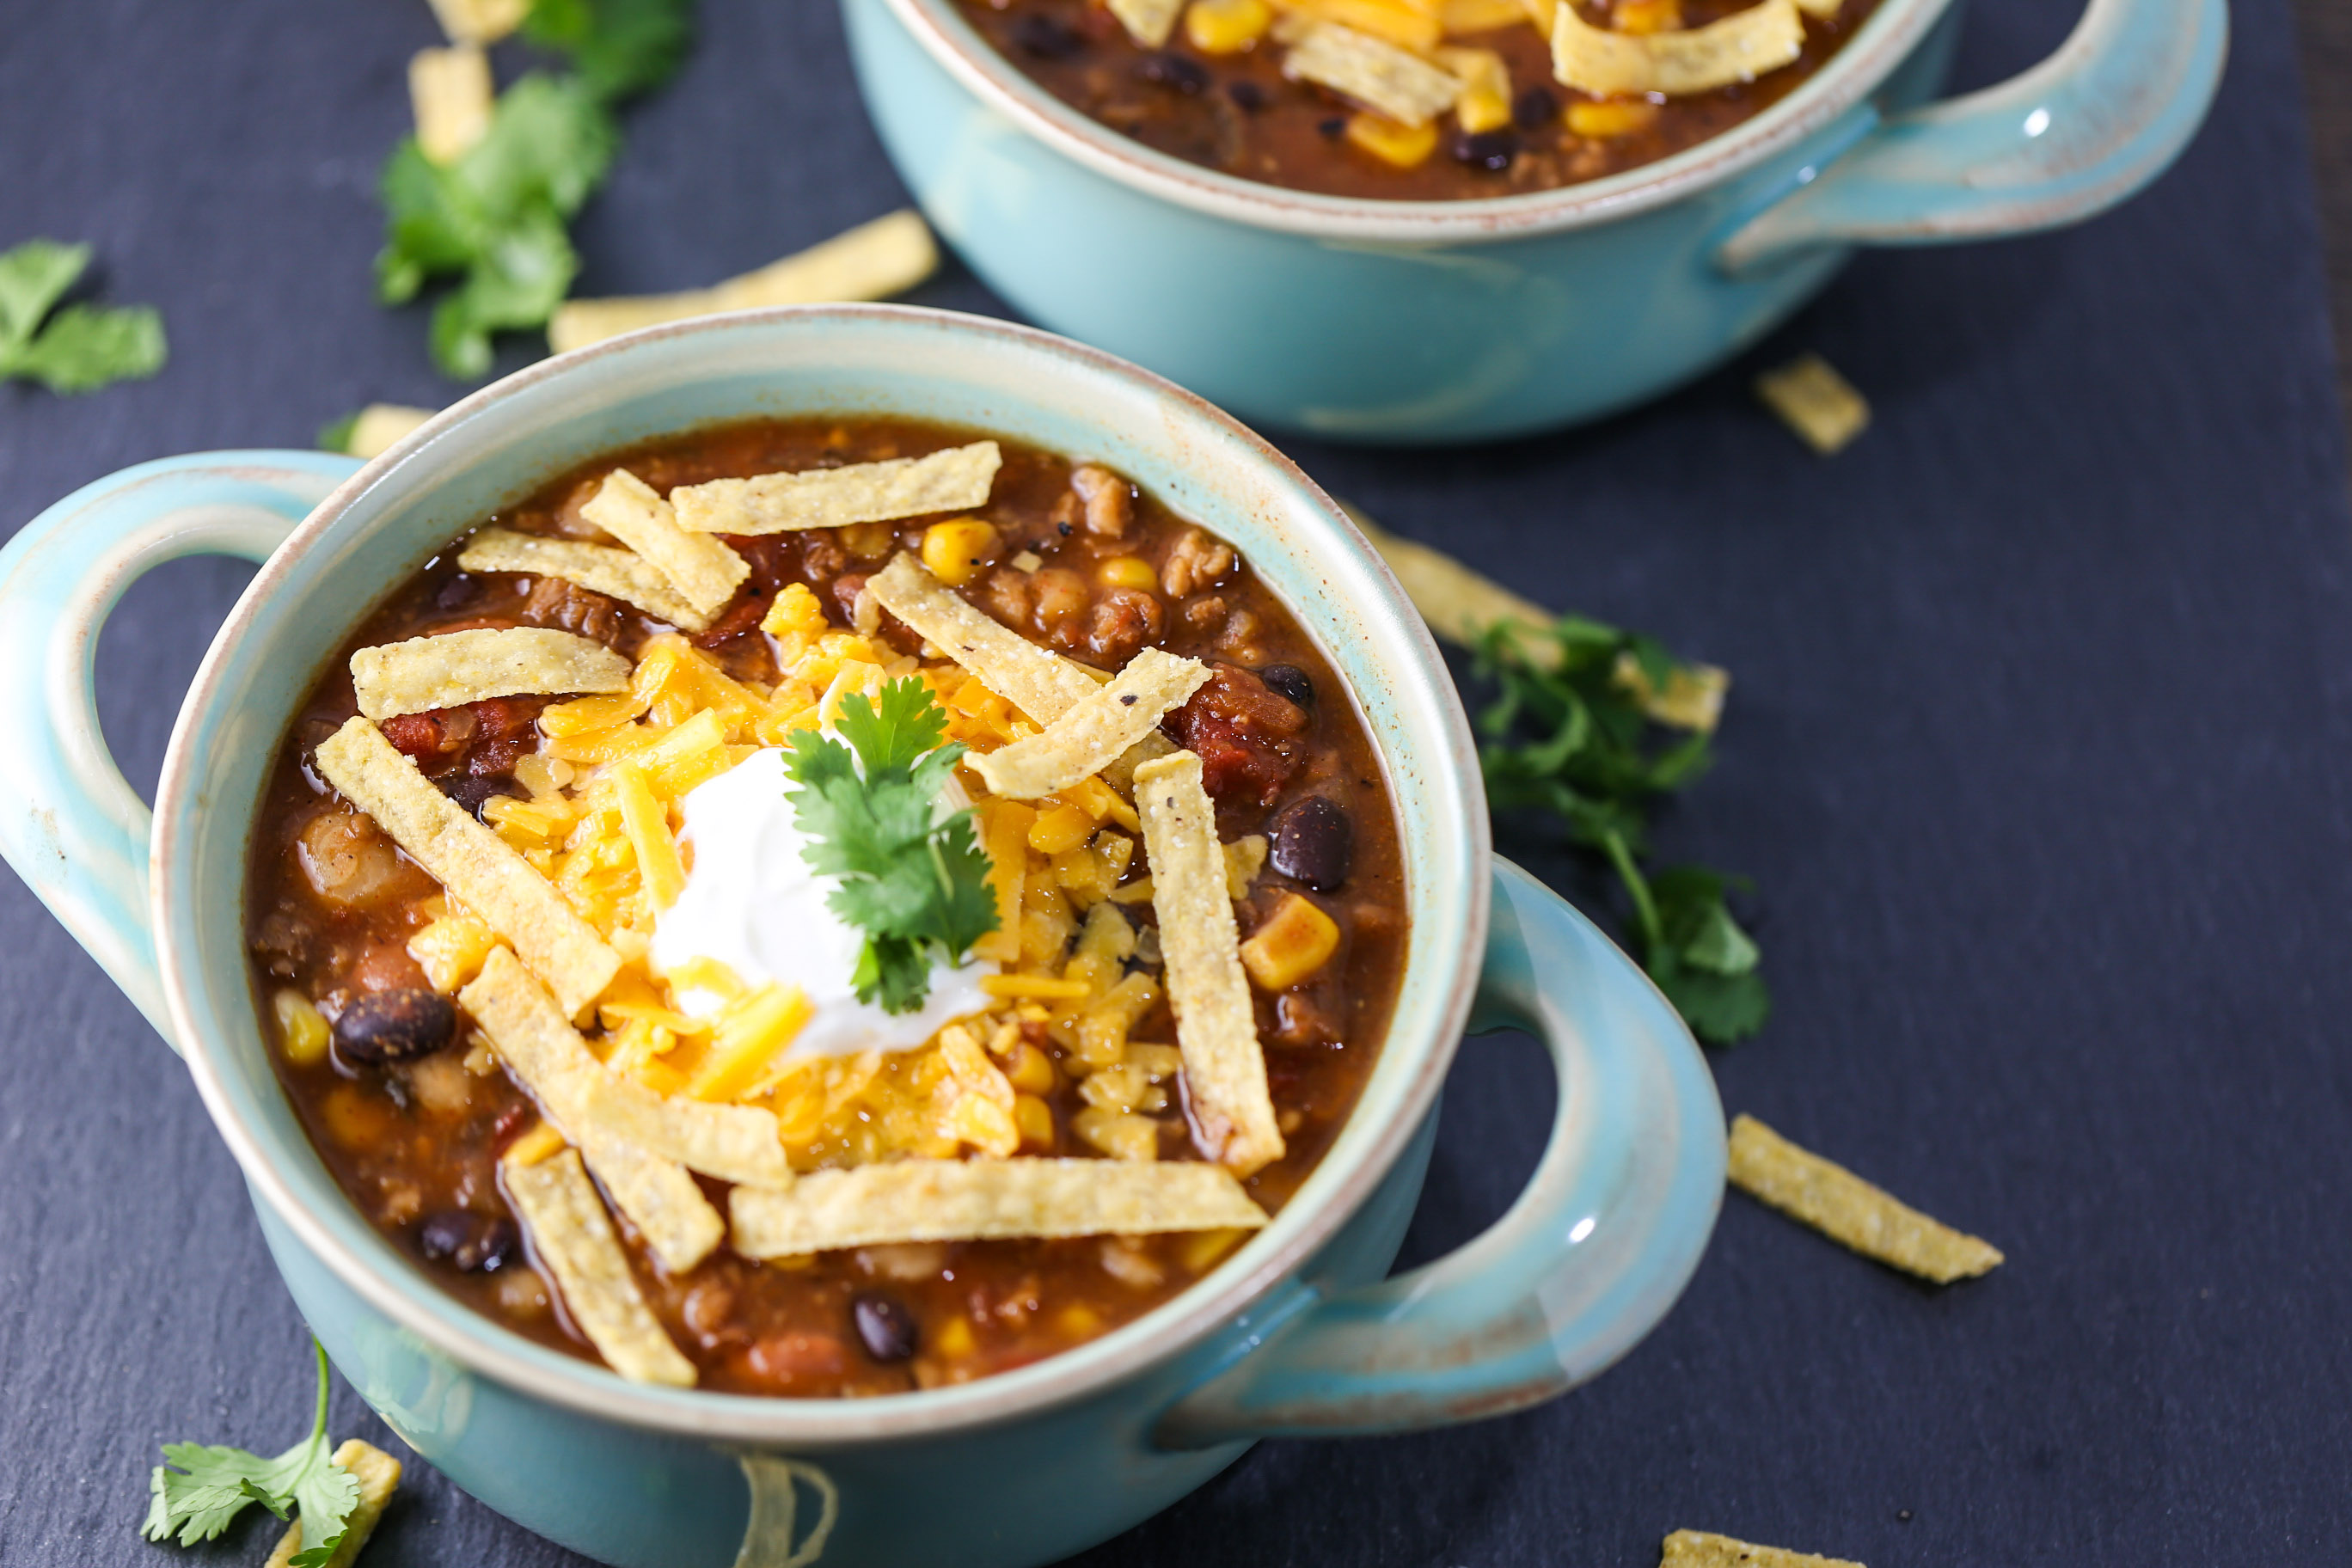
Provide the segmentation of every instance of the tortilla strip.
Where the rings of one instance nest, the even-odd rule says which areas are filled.
[[[1664,1539],[1660,1568],[1865,1568],[1859,1563],[1744,1542],[1726,1536],[1681,1529]]]
[[[711,618],[695,608],[655,565],[627,550],[526,534],[491,526],[473,535],[459,556],[458,566],[467,572],[507,572],[562,578],[593,591],[623,600],[689,633],[707,629]]]
[[[499,41],[519,28],[530,8],[530,0],[428,0],[446,34],[455,42],[486,45]]]
[[[730,1194],[733,1246],[746,1257],[763,1258],[898,1242],[1133,1234],[1261,1227],[1267,1218],[1224,1168],[1195,1162],[1138,1163],[1097,1159],[905,1160],[804,1174],[782,1187],[737,1186]]]
[[[493,950],[477,978],[458,994],[459,1004],[482,1026],[498,1054],[541,1100],[568,1138],[585,1139],[590,1151],[604,1141],[633,1144],[639,1152],[730,1181],[774,1184],[789,1175],[773,1113],[761,1109],[664,1098],[613,1072],[591,1054],[584,1040],[504,949]]]
[[[622,961],[540,873],[496,835],[438,790],[363,717],[354,717],[316,751],[318,770],[339,793],[374,821],[454,899],[511,942],[521,962],[547,984],[566,1016],[575,1016],[609,985]]]
[[[341,442],[344,454],[362,459],[372,459],[398,443],[434,416],[434,411],[410,405],[371,404],[353,416]]]
[[[583,517],[615,538],[659,571],[698,612],[713,618],[724,610],[751,570],[749,563],[720,541],[706,533],[690,532],[678,527],[672,505],[631,471],[620,468],[607,476],[596,495],[582,507]]]
[[[1735,1119],[1730,1131],[1728,1176],[1731,1184],[1861,1254],[1940,1285],[1984,1274],[2005,1260],[2001,1253],[1986,1241],[1954,1229],[1906,1205],[1843,1167],[1791,1143],[1752,1117],[1742,1113]]]
[[[479,700],[515,694],[610,693],[628,690],[633,668],[628,660],[598,642],[561,630],[533,627],[465,630],[360,649],[349,661],[361,713],[371,721],[454,707]]]
[[[1290,48],[1280,65],[1286,79],[1313,82],[1335,90],[1402,124],[1419,127],[1453,107],[1463,85],[1455,76],[1403,49],[1350,27],[1327,22],[1311,29]]]
[[[1113,681],[1080,700],[1039,733],[971,758],[971,764],[996,796],[1030,801],[1070,786],[1096,773],[1156,730],[1163,715],[1184,701],[1208,679],[1208,668],[1197,661],[1172,656],[1156,647],[1145,647]]]
[[[444,48],[425,48],[413,56],[407,71],[417,148],[428,163],[442,166],[452,164],[483,139],[492,123],[495,93],[489,62],[481,48],[468,42]]]
[[[1165,45],[1184,8],[1185,0],[1107,0],[1107,6],[1136,42],[1146,47],[1156,49]]]
[[[1595,97],[1696,94],[1757,79],[1797,60],[1804,41],[1804,22],[1793,0],[1765,0],[1700,28],[1641,35],[1622,34],[1591,26],[1570,5],[1557,5],[1550,36],[1556,80]]]
[[[867,587],[883,608],[908,625],[984,685],[1041,724],[1050,724],[1100,688],[1072,665],[998,622],[940,583],[911,554],[901,552],[882,571],[868,578]]]
[[[1214,806],[1203,789],[1201,759],[1190,751],[1179,751],[1135,770],[1136,803],[1149,858],[1170,1004],[1174,1013],[1192,1117],[1207,1152],[1244,1177],[1284,1154],[1255,1026],[1250,986],[1239,957],[1240,942],[1228,886],[1226,859],[1216,835]]]
[[[761,534],[887,521],[975,508],[985,504],[1003,458],[997,442],[986,440],[912,458],[901,458],[829,468],[771,473],[746,479],[724,479],[672,489],[670,499],[682,529],[706,533]]]
[[[552,351],[560,353],[646,326],[727,311],[781,306],[884,299],[917,286],[937,269],[940,251],[924,219],[912,209],[899,209],[753,271],[705,289],[667,294],[568,300],[556,309],[546,332]]]
[[[1866,429],[1871,416],[1868,402],[1832,365],[1817,353],[1809,353],[1758,376],[1754,384],[1758,395],[1794,434],[1822,457],[1834,456]]]
[[[328,1556],[322,1568],[348,1568],[363,1548],[396,1489],[404,1468],[397,1458],[355,1437],[341,1444],[331,1455],[330,1463],[352,1476],[358,1487],[358,1498],[332,1552]],[[302,1521],[298,1518],[290,1523],[265,1564],[265,1568],[289,1568],[294,1557],[304,1550]]]
[[[500,1163],[508,1195],[540,1258],[554,1276],[571,1317],[615,1373],[633,1381],[686,1387],[698,1382],[695,1368],[667,1336],[641,1294],[602,1204],[576,1151],[567,1150],[537,1163]]]

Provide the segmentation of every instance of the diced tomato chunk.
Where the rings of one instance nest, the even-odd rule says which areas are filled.
[[[1271,690],[1255,673],[1233,666],[1220,665],[1187,702],[1169,715],[1164,726],[1180,743],[1202,757],[1204,788],[1217,802],[1265,805],[1272,803],[1301,766],[1302,750],[1296,739],[1308,722],[1305,711]]]

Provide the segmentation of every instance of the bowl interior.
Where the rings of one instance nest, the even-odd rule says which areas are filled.
[[[850,1441],[987,1419],[1072,1396],[1176,1351],[1280,1279],[1328,1237],[1383,1173],[1428,1110],[1457,1039],[1485,938],[1488,848],[1486,814],[1465,719],[1433,646],[1391,579],[1328,498],[1256,437],[1188,395],[1105,355],[1025,328],[891,306],[751,312],[641,333],[531,368],[461,403],[357,475],[324,504],[258,574],[208,657],[182,715],[158,795],[157,941],[180,1034],[211,1111],[257,1192],[331,1268],[394,1319],[466,1363],[560,1403],[639,1424],[754,1438]],[[1379,747],[1403,827],[1413,934],[1392,1028],[1358,1110],[1328,1157],[1275,1223],[1192,1290],[1104,1339],[1029,1367],[953,1389],[860,1401],[786,1401],[646,1388],[523,1340],[446,1297],[354,1210],[310,1145],[268,1063],[244,957],[242,909],[249,826],[280,736],[325,660],[373,605],[467,526],[600,451],[719,421],[814,414],[907,416],[962,425],[1109,464],[1237,545],[1349,682]]]

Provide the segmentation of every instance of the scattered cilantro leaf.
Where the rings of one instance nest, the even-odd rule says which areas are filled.
[[[319,427],[315,439],[317,450],[347,455],[360,416],[357,410]]]
[[[602,101],[614,104],[657,89],[675,74],[691,41],[692,0],[535,0],[521,28],[529,42],[567,56],[583,83]]]
[[[19,377],[38,381],[56,393],[91,391],[116,381],[152,377],[164,364],[168,350],[159,313],[150,306],[102,307],[76,303],[50,312],[89,266],[90,247],[36,238],[0,254],[0,378]]]
[[[325,1425],[329,1387],[328,1363],[314,1339],[318,1383],[312,1430],[307,1438],[274,1458],[265,1458],[241,1448],[190,1443],[167,1444],[162,1448],[167,1465],[155,1467],[151,1475],[152,1506],[141,1531],[151,1542],[175,1539],[183,1547],[217,1538],[247,1504],[257,1501],[282,1521],[299,1508],[308,1545],[291,1560],[296,1568],[321,1568],[341,1541],[360,1496],[357,1479],[331,1462]]]
[[[827,903],[835,913],[866,934],[853,978],[858,999],[895,1014],[915,1010],[927,996],[934,958],[954,964],[998,924],[994,896],[987,882],[991,862],[977,844],[970,808],[941,814],[937,803],[965,749],[959,743],[942,744],[947,717],[926,684],[911,676],[885,685],[877,703],[859,694],[844,699],[836,723],[841,742],[810,730],[796,733],[784,763],[797,826],[810,840],[803,854],[814,870],[841,879]]]
[[[1698,1037],[1713,1044],[1730,1044],[1759,1030],[1770,1008],[1757,942],[1731,912],[1727,895],[1744,884],[1696,866],[1646,872],[1649,814],[1662,799],[1700,777],[1713,761],[1707,736],[1701,731],[1665,741],[1621,671],[1629,663],[1654,690],[1664,689],[1675,667],[1671,654],[1653,639],[1580,617],[1566,616],[1547,630],[1491,626],[1475,649],[1476,673],[1495,685],[1496,696],[1479,716],[1480,758],[1492,805],[1499,813],[1535,810],[1556,818],[1570,843],[1597,856],[1613,871],[1631,908],[1630,933],[1639,947],[1643,966]]]

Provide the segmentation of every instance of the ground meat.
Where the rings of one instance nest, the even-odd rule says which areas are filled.
[[[559,577],[542,576],[536,578],[523,605],[522,617],[529,624],[571,631],[611,647],[617,642],[628,613],[620,602]]]
[[[1253,672],[1229,665],[1216,665],[1207,681],[1164,722],[1168,731],[1179,743],[1202,757],[1205,790],[1222,803],[1270,805],[1298,769],[1306,749],[1298,738],[1308,723],[1305,711],[1272,691]]]
[[[1197,528],[1189,528],[1177,539],[1161,568],[1161,584],[1170,599],[1181,600],[1193,593],[1196,587],[1207,587],[1233,569],[1237,557],[1230,545],[1212,538]]]
[[[1105,537],[1116,538],[1124,536],[1131,517],[1132,488],[1125,479],[1095,465],[1082,465],[1072,470],[1071,488],[1083,502],[1085,526],[1089,532]]]
[[[1103,668],[1116,669],[1125,666],[1145,645],[1158,641],[1165,626],[1165,609],[1153,595],[1135,589],[1110,589],[1097,598],[1087,620],[1084,647]]]
[[[1067,568],[1049,567],[1037,572],[1033,582],[1036,626],[1048,634],[1057,633],[1085,611],[1091,595],[1087,580],[1077,573]]]
[[[756,587],[739,594],[730,605],[720,613],[704,631],[692,635],[688,640],[697,647],[711,649],[757,632],[771,602]]]
[[[1027,625],[1033,607],[1033,583],[1030,575],[1012,567],[1001,567],[992,572],[982,588],[984,605],[995,619],[1010,626],[1020,627]]]

